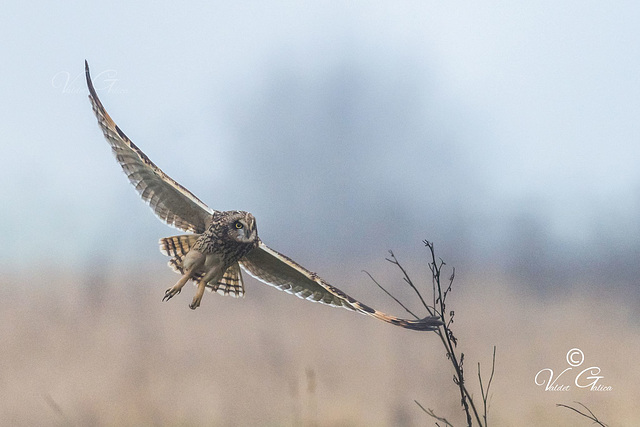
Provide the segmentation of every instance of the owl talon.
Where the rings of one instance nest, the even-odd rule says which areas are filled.
[[[174,296],[180,293],[182,289],[174,290],[174,288],[170,288],[168,289],[167,289],[164,296],[162,300],[164,302],[169,300]]]
[[[195,310],[198,306],[199,308],[200,303],[199,301],[197,302],[193,301],[189,306],[192,310]]]

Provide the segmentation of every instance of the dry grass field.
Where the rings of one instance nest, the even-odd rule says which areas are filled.
[[[239,301],[208,293],[197,311],[188,309],[193,287],[167,303],[160,302],[164,291],[176,277],[158,264],[134,271],[61,272],[52,268],[20,274],[5,272],[0,279],[0,425],[69,425],[354,426],[412,426],[435,425],[416,405],[414,399],[458,425],[464,425],[450,367],[436,335],[403,330],[360,315],[305,302],[246,278],[247,296]],[[524,292],[508,280],[487,274],[465,275],[460,268],[449,306],[457,311],[454,327],[465,357],[467,383],[477,390],[477,362],[489,370],[493,345],[497,346],[496,374],[491,392],[488,424],[497,426],[590,425],[589,421],[554,404],[581,401],[612,427],[639,425],[640,370],[637,363],[640,352],[640,325],[635,304],[625,296],[591,291],[587,297],[579,284],[561,296],[545,297]],[[565,369],[567,351],[577,346],[585,353],[585,365],[601,367],[602,383],[613,387],[608,393],[579,390],[547,392],[534,384],[534,376],[542,368]],[[359,285],[343,287],[358,298],[402,315],[360,272],[345,276]],[[385,282],[401,282],[391,270]]]

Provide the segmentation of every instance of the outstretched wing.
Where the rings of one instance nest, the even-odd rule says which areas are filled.
[[[85,60],[85,71],[87,84],[90,93],[89,97],[99,124],[117,159],[123,170],[144,201],[149,205],[158,217],[169,225],[185,231],[200,233],[204,232],[208,222],[214,211],[188,190],[167,175],[160,169],[124,134],[107,113],[98,97],[91,80],[88,64]]]
[[[435,316],[417,320],[402,319],[382,313],[363,304],[327,283],[314,273],[306,269],[287,257],[268,247],[261,242],[259,246],[240,259],[239,263],[252,277],[286,292],[311,301],[349,309],[404,328],[427,331],[435,330],[443,323]]]

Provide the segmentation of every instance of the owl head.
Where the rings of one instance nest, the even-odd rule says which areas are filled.
[[[258,238],[256,222],[254,216],[250,213],[243,211],[227,211],[222,213],[225,217],[223,222],[226,227],[225,233],[230,240],[239,242],[240,243],[246,243],[257,244]]]

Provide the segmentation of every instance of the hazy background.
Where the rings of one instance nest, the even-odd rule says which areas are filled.
[[[577,422],[553,404],[581,400],[610,423],[632,423],[640,375],[628,350],[638,354],[640,167],[640,6],[634,2],[538,2],[534,4],[410,1],[277,3],[236,2],[41,3],[5,3],[0,19],[0,112],[1,288],[0,419],[17,424],[244,424],[419,425],[428,421],[413,402],[413,398],[456,421],[459,416],[450,372],[435,336],[424,337],[344,312],[306,303],[247,280],[247,298],[239,301],[208,295],[195,313],[188,309],[191,289],[168,304],[159,304],[164,290],[176,280],[156,247],[157,238],[178,233],[157,221],[135,193],[116,164],[91,112],[83,76],[83,60],[88,59],[99,96],[118,125],[165,171],[215,209],[244,209],[256,214],[261,239],[360,299],[402,315],[360,271],[365,269],[393,286],[400,278],[382,258],[392,248],[417,279],[426,280],[422,239],[434,240],[440,256],[457,269],[457,323],[472,379],[476,362],[489,363],[492,345],[498,345],[498,371],[492,413],[502,425]],[[611,393],[546,393],[532,383],[540,368],[564,369],[567,350],[579,346],[590,363],[600,366]],[[309,392],[309,374],[317,388]]]

